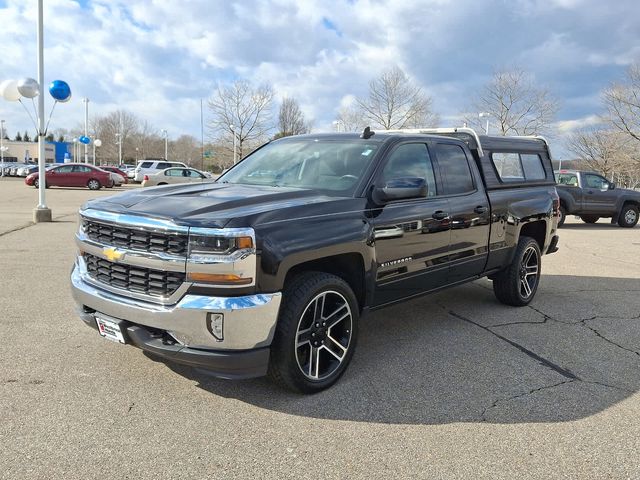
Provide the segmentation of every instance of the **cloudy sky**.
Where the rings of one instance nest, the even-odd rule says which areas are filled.
[[[541,86],[548,88],[562,103],[558,116],[558,130],[565,133],[588,123],[601,111],[600,93],[608,84],[621,78],[629,64],[640,61],[640,5],[637,0],[606,2],[599,0],[394,0],[257,0],[253,1],[183,0],[129,0],[125,1],[45,0],[45,82],[60,78],[72,85],[73,101],[57,107],[50,128],[74,128],[83,121],[82,96],[90,97],[90,114],[103,114],[118,108],[127,108],[160,129],[167,128],[171,139],[185,133],[200,137],[200,98],[206,99],[216,86],[240,78],[271,83],[279,96],[296,97],[307,117],[314,119],[315,130],[328,130],[341,104],[366,93],[369,80],[391,65],[398,65],[433,98],[433,104],[444,126],[460,125],[460,115],[496,69],[518,66],[530,72]],[[0,79],[36,76],[36,0],[0,0]],[[28,117],[19,105],[1,101],[0,112],[11,135],[30,127]],[[560,135],[555,152],[566,156]]]

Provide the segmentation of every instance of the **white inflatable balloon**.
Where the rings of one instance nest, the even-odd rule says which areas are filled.
[[[102,143],[100,139],[97,139],[94,141],[94,145],[97,147],[101,147]]]
[[[27,98],[32,98],[36,97],[39,93],[39,84],[35,79],[31,78],[24,78],[19,80],[17,84],[17,89],[21,95]]]
[[[21,95],[17,88],[18,84],[17,80],[7,80],[0,85],[0,94],[5,100],[10,101],[18,101],[21,97]]]

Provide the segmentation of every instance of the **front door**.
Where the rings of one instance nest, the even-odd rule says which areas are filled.
[[[615,210],[617,195],[616,190],[609,190],[609,181],[600,175],[589,173],[582,173],[582,179],[583,201],[583,209],[589,213],[600,214],[612,214]]]
[[[449,219],[449,202],[440,195],[441,186],[425,143],[404,143],[397,146],[388,157],[386,164],[376,181],[379,186],[394,178],[413,177],[425,178],[427,185],[427,195],[421,198],[393,201],[381,208],[371,211],[374,235],[377,269],[374,305],[380,305],[428,291],[445,284],[448,270],[448,254],[450,238]]]

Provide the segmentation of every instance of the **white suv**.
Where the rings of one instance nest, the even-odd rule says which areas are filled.
[[[145,174],[150,175],[158,173],[168,168],[179,167],[188,168],[187,165],[181,162],[171,162],[163,160],[146,159],[148,160],[140,160],[134,172],[134,181],[139,182],[143,181]]]

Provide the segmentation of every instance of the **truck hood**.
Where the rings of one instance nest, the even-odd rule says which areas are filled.
[[[194,185],[176,185],[147,188],[142,188],[109,197],[96,199],[86,203],[83,208],[151,217],[170,220],[179,225],[216,227],[221,228],[225,226],[233,219],[258,215],[262,213],[287,210],[290,212],[293,207],[309,206],[322,203],[344,201],[346,197],[332,197],[310,190],[294,188],[216,183],[212,182]]]

